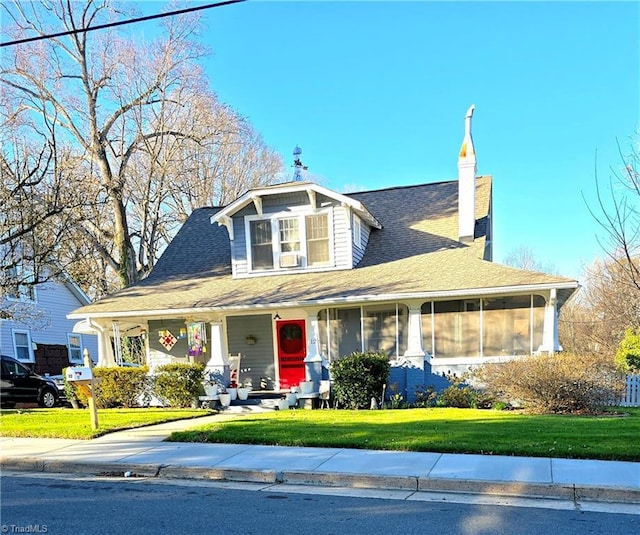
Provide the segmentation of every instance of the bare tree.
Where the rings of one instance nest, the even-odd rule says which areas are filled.
[[[92,295],[99,296],[145,277],[180,223],[193,208],[216,199],[215,194],[201,195],[185,203],[184,198],[200,188],[211,191],[232,189],[230,185],[274,181],[281,166],[278,155],[267,149],[249,125],[215,100],[197,63],[203,52],[193,39],[199,20],[194,14],[165,18],[163,35],[152,43],[130,39],[115,31],[81,32],[13,47],[1,60],[0,83],[11,94],[17,108],[30,112],[32,121],[51,124],[73,150],[74,175],[82,178],[82,193],[88,202],[68,217],[75,222],[72,239],[58,249],[73,265],[70,271],[81,281],[93,280]],[[87,28],[121,16],[109,0],[85,0],[78,2],[47,0],[37,3],[14,2],[3,4],[5,28],[14,38]]]
[[[579,353],[594,353],[601,354],[613,359],[620,342],[623,338],[626,328],[640,328],[640,293],[628,279],[625,269],[617,261],[596,259],[591,265],[586,268],[584,285],[572,300],[564,306],[559,322],[559,336],[564,348]]]
[[[526,270],[548,273],[555,274],[557,269],[551,264],[547,264],[539,261],[534,252],[529,246],[521,245],[513,250],[505,257],[504,264],[513,267]]]
[[[597,199],[597,206],[589,209],[592,215],[604,232],[599,241],[609,259],[618,266],[617,275],[623,278],[640,292],[640,171],[638,167],[640,160],[639,143],[637,137],[631,143],[630,153],[626,156],[618,143],[622,166],[618,169],[611,169],[611,173],[606,190],[602,191],[596,168],[595,182]]]

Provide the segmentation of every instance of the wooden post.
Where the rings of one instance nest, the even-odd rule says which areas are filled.
[[[92,369],[90,384],[88,390],[89,390],[87,398],[88,398],[88,407],[90,412],[91,424],[92,429],[98,429],[98,417],[96,405],[94,396],[95,388],[95,381]],[[90,356],[89,350],[86,347],[84,350],[84,366],[93,369],[93,362]]]

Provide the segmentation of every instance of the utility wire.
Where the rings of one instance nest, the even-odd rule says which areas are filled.
[[[206,9],[220,7],[227,5],[243,2],[246,0],[227,0],[221,2],[164,13],[142,17],[110,23],[51,34],[27,38],[8,42],[0,43],[0,47],[10,46],[30,42],[57,37],[85,32],[139,22],[165,17],[183,14]]]

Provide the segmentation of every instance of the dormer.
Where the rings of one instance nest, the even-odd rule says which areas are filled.
[[[295,181],[287,183],[250,190],[213,216],[211,222],[226,227],[231,241],[232,270],[234,278],[353,268],[363,256],[371,229],[381,229],[382,225],[361,202],[310,182]]]

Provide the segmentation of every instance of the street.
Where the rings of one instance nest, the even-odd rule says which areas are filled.
[[[482,504],[478,496],[429,497],[426,492],[398,499],[401,494],[387,491],[388,499],[367,497],[376,491],[325,489],[302,487],[293,489],[276,486],[135,478],[101,478],[72,475],[5,472],[1,480],[1,533],[100,534],[126,533],[143,534],[281,534],[286,532],[304,534],[337,534],[348,533],[385,534],[453,534],[476,535],[524,534],[528,535],[609,533],[634,535],[640,532],[640,515],[634,505],[606,505],[591,511],[578,507],[546,505],[529,500],[532,506],[501,505],[510,501],[495,499],[496,504]]]

